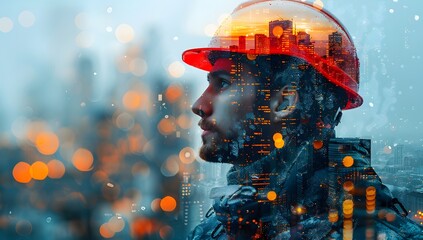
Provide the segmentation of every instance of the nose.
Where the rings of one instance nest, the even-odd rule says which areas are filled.
[[[211,95],[209,91],[209,88],[207,88],[204,92],[196,101],[193,105],[192,108],[193,113],[194,113],[202,118],[204,118],[209,116],[212,114],[213,110],[211,99],[212,99]]]

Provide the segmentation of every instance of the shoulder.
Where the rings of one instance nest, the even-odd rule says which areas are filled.
[[[203,221],[193,229],[193,231],[188,235],[187,240],[192,240],[215,239],[226,239],[223,228],[221,226],[215,215],[214,215],[209,218],[208,218]]]

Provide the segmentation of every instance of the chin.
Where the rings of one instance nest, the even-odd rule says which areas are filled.
[[[228,163],[232,164],[237,163],[239,159],[238,153],[237,149],[235,152],[233,146],[237,146],[239,144],[232,142],[228,142],[230,143],[225,143],[218,146],[214,144],[207,143],[202,145],[199,152],[199,157],[208,162],[223,163]]]

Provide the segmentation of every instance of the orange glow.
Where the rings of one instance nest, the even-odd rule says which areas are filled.
[[[113,237],[115,233],[111,230],[108,223],[105,223],[101,225],[99,230],[100,234],[103,238],[111,238]]]
[[[152,221],[148,219],[135,219],[132,224],[131,227],[132,236],[136,239],[142,239],[143,236],[149,234],[156,230],[157,227],[155,223]]]
[[[28,163],[22,162],[20,162],[15,165],[15,166],[12,173],[15,180],[20,183],[27,183],[31,181],[30,166]]]
[[[314,149],[318,150],[322,148],[323,146],[323,141],[319,140],[315,140],[313,143],[313,145]]]
[[[57,136],[53,133],[49,132],[40,132],[36,137],[35,141],[35,145],[38,151],[42,154],[46,155],[50,155],[54,154],[57,150],[59,146],[59,140]]]
[[[385,217],[387,218],[385,219],[389,222],[391,222],[395,221],[396,217],[394,213],[387,213]]]
[[[334,210],[330,210],[328,217],[329,221],[332,223],[334,223],[338,221],[339,220],[338,211]]]
[[[76,168],[80,171],[89,171],[92,169],[92,165],[94,160],[92,153],[88,150],[83,148],[79,148],[74,154],[72,158],[72,162],[75,167]]]
[[[343,158],[342,162],[345,167],[350,167],[354,165],[354,160],[351,156],[347,156]]]
[[[161,200],[160,198],[157,198],[153,200],[151,204],[151,208],[154,212],[158,212],[156,211],[160,210]]]
[[[123,97],[122,102],[125,108],[131,111],[135,111],[145,107],[147,99],[147,96],[143,94],[138,91],[128,91]]]
[[[195,159],[195,153],[193,149],[188,147],[184,148],[179,152],[179,159],[180,159],[182,163],[187,164],[191,164]]]
[[[109,219],[108,225],[111,230],[116,233],[116,232],[120,232],[124,229],[125,225],[125,222],[122,217],[113,216],[110,220]]]
[[[33,163],[30,168],[30,174],[33,179],[38,180],[44,180],[48,175],[48,167],[45,163],[40,161],[37,161]]]
[[[157,126],[157,127],[159,131],[162,135],[169,135],[173,133],[176,129],[175,125],[174,120],[173,118],[163,118],[159,123]]]
[[[285,140],[280,139],[276,141],[275,140],[275,144],[274,142],[275,147],[279,149],[284,147],[285,142],[283,141]]]
[[[165,196],[160,202],[160,206],[163,211],[167,212],[171,212],[175,210],[177,204],[175,199],[174,198],[170,196]]]
[[[366,199],[367,197],[368,196],[375,196],[376,194],[376,188],[372,186],[371,186],[367,188],[366,189]]]
[[[271,201],[274,201],[277,197],[277,196],[276,192],[272,191],[269,191],[267,194],[267,199]]]
[[[183,90],[180,86],[176,85],[170,85],[167,89],[165,93],[166,99],[171,103],[173,103],[177,101],[183,94]]]
[[[281,26],[275,26],[272,30],[273,35],[274,35],[278,37],[279,37],[283,34],[283,30]]]
[[[346,181],[343,185],[343,189],[348,192],[352,191],[354,189],[354,185],[353,182],[349,181]]]
[[[192,123],[191,119],[186,115],[185,114],[181,114],[177,119],[177,122],[180,128],[181,127],[183,129],[189,129],[191,127]]]
[[[63,177],[65,173],[66,169],[62,162],[54,159],[55,160],[52,160],[47,163],[48,169],[48,177],[52,179],[58,179]],[[63,148],[62,149],[63,151]]]
[[[283,140],[283,137],[281,133],[275,133],[273,136],[273,140],[276,142],[277,141]]]

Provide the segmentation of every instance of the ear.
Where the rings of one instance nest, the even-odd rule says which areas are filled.
[[[279,122],[281,121],[289,115],[295,110],[298,100],[298,93],[294,87],[286,85],[277,92],[270,100],[271,119],[275,122]]]

